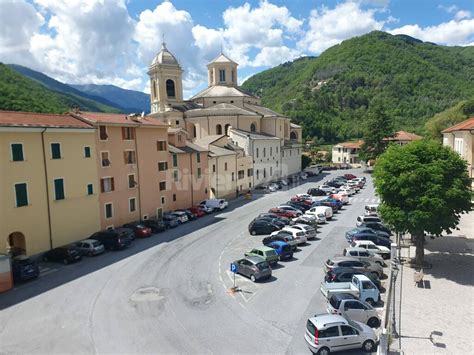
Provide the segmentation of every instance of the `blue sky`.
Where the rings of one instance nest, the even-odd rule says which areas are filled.
[[[241,82],[253,74],[284,62],[306,55],[317,56],[326,49],[346,39],[376,30],[383,30],[394,34],[403,33],[423,40],[445,45],[474,45],[474,0],[316,0],[268,1],[176,0],[168,2],[150,0],[0,0],[0,62],[24,65],[43,72],[63,82],[109,84],[148,92],[147,67],[159,49],[163,32],[169,49],[174,53],[185,71],[183,82],[186,98],[206,86],[206,63],[218,54],[222,47],[226,54],[239,63],[239,78]]]

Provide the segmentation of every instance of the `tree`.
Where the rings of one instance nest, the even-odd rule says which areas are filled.
[[[366,161],[375,160],[385,151],[388,142],[383,139],[394,136],[394,132],[391,118],[387,115],[383,101],[376,100],[369,111],[363,136],[364,143],[362,144],[361,151],[359,155],[361,159]]]
[[[471,210],[472,206],[471,201],[470,179],[467,173],[466,163],[457,153],[435,141],[419,140],[404,146],[390,145],[386,152],[380,156],[374,169],[375,185],[376,190],[381,199],[380,211],[382,218],[398,232],[410,233],[415,240],[416,250],[416,265],[423,265],[424,257],[424,232],[439,236],[444,231],[450,234],[452,229],[457,226],[461,214]]]
[[[302,158],[302,163],[301,165],[303,171],[307,166],[309,166],[310,165],[312,161],[310,157],[306,155],[303,154],[301,160]]]

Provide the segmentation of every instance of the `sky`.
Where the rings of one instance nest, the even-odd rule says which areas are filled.
[[[149,92],[147,68],[159,50],[163,39],[184,70],[183,83],[185,97],[189,97],[207,86],[206,64],[222,51],[239,64],[238,75],[240,84],[255,73],[303,56],[318,56],[326,49],[354,36],[359,36],[374,30],[380,30],[395,34],[403,33],[422,40],[450,46],[474,45],[474,0],[261,0],[238,1],[234,0],[176,0],[172,1],[152,0],[0,0],[0,62],[20,64],[42,72],[60,81],[72,84],[112,84],[123,88]]]

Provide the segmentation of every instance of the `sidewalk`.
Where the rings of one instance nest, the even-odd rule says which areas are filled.
[[[395,316],[394,333],[399,335],[392,337],[390,349],[393,353],[412,354],[474,354],[474,211],[463,216],[460,222],[459,229],[449,236],[434,239],[428,238],[425,247],[425,260],[432,265],[432,269],[425,269],[423,283],[417,286],[414,281],[414,270],[406,265],[401,266],[396,282],[395,295]],[[414,247],[402,249],[402,257],[414,257],[415,253]]]

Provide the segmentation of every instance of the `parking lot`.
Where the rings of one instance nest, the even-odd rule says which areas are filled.
[[[85,259],[80,263],[66,266],[48,263],[41,264],[41,275],[38,280],[18,286],[8,293],[0,295],[0,343],[4,352],[65,353],[91,352],[216,353],[310,353],[303,339],[307,317],[326,311],[326,302],[318,288],[324,277],[323,265],[327,258],[341,253],[347,245],[344,235],[347,230],[354,227],[358,215],[363,214],[364,205],[377,202],[369,175],[366,186],[330,222],[319,227],[317,238],[300,247],[291,261],[281,262],[274,268],[271,279],[256,283],[237,275],[236,282],[241,291],[234,294],[228,291],[233,285],[233,275],[230,271],[230,263],[243,257],[244,252],[261,245],[263,236],[251,236],[246,227],[254,217],[333,176],[340,175],[348,171],[333,171],[305,181],[301,185],[258,197],[251,201],[234,200],[224,212],[207,216],[144,240],[138,240],[128,249]],[[363,175],[361,171],[353,170],[354,175]]]

